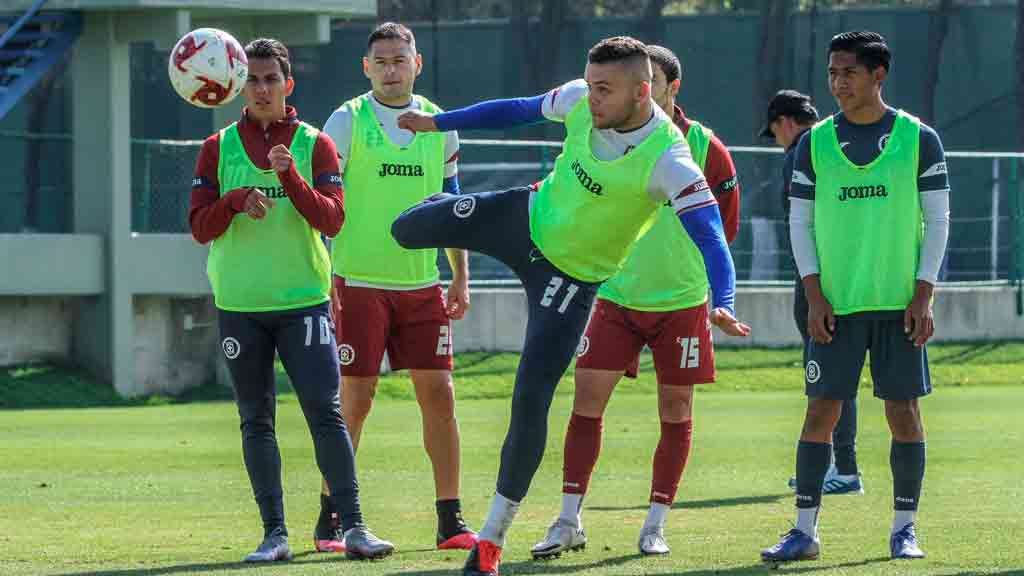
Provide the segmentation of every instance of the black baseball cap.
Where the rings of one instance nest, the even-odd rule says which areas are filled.
[[[800,121],[812,122],[818,120],[818,112],[814,107],[810,96],[794,90],[779,90],[769,103],[765,122],[759,134],[763,138],[775,137],[770,125],[780,117],[789,116]]]

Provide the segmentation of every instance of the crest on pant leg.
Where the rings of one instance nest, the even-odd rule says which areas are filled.
[[[459,218],[467,218],[474,212],[476,203],[476,198],[472,196],[468,196],[460,199],[454,204],[453,209],[454,215]]]
[[[225,355],[229,359],[234,359],[238,357],[241,351],[241,346],[237,339],[230,337],[225,337],[222,342],[222,349]]]
[[[813,384],[817,383],[821,377],[821,369],[819,364],[816,361],[812,360],[807,363],[806,370],[806,379],[808,383]]]

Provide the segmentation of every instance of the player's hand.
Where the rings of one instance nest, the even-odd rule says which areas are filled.
[[[412,110],[400,115],[397,120],[397,124],[399,128],[415,132],[437,132],[438,130],[432,115],[420,111]]]
[[[721,331],[730,336],[745,337],[749,335],[751,331],[750,327],[736,319],[726,308],[716,308],[711,311],[709,319],[711,323],[718,327]]]
[[[243,210],[247,215],[256,220],[260,220],[264,218],[269,210],[274,206],[274,201],[258,190],[252,187],[246,197]]]
[[[819,292],[814,296],[808,295],[808,300],[809,306],[807,326],[809,336],[816,342],[820,344],[827,344],[831,342],[836,328],[836,322],[834,312],[832,306],[825,296]]]
[[[288,147],[281,144],[277,144],[271,149],[268,156],[272,169],[277,172],[286,172],[290,169],[293,162],[293,158]]]
[[[342,305],[340,293],[336,289],[332,281],[332,285],[330,291],[330,304],[329,308],[332,321],[337,324],[341,322]]]
[[[446,295],[446,313],[449,318],[453,320],[461,320],[470,308],[470,298],[468,280],[464,278],[456,277],[449,286]]]
[[[904,315],[904,330],[916,348],[922,346],[934,335],[934,322],[932,306],[932,300],[933,286],[927,282],[918,280],[913,298]]]

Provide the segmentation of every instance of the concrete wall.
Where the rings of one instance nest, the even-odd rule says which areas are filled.
[[[984,286],[954,287],[939,287],[935,296],[936,342],[1002,339],[1024,339],[1024,317],[1016,315],[1016,290],[1007,286]],[[453,331],[455,350],[460,351],[483,350],[519,351],[525,330],[527,308],[524,293],[515,289],[486,289],[473,291],[471,312],[466,319],[455,324]],[[743,339],[726,336],[715,329],[715,343],[720,346],[738,347],[743,346],[776,347],[800,345],[800,338],[795,326],[792,313],[793,295],[790,287],[741,287],[737,299],[737,313],[740,319],[753,327],[751,337]]]
[[[203,294],[186,295],[182,286],[178,294],[137,294],[132,300],[134,334],[131,346],[134,382],[133,394],[172,394],[211,381],[226,383],[211,296]],[[0,296],[0,366],[46,361],[75,362],[72,328],[82,317],[75,312],[89,296]],[[1024,339],[1024,317],[1016,316],[1016,291],[1006,286],[940,287],[935,298],[936,341],[960,341],[1002,339]],[[465,320],[456,323],[453,331],[455,351],[489,350],[519,352],[525,330],[527,308],[523,291],[513,288],[474,289],[471,312]],[[791,288],[742,288],[737,299],[739,317],[753,326],[752,337],[742,340],[715,333],[717,346],[796,346],[800,340],[793,324]],[[192,281],[186,278],[181,281],[186,285]]]

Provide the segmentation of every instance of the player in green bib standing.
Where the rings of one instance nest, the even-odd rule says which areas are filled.
[[[466,576],[496,575],[507,532],[544,454],[548,414],[555,388],[573,358],[599,285],[618,271],[636,240],[656,222],[658,211],[667,201],[702,255],[714,298],[709,321],[730,330],[746,329],[733,315],[735,275],[716,201],[681,132],[651,98],[652,72],[646,46],[631,37],[615,37],[601,41],[589,51],[585,77],[536,97],[489,101],[438,115],[406,111],[398,125],[419,132],[511,127],[547,120],[565,123],[566,142],[551,174],[534,186],[459,196],[442,193],[403,213],[391,227],[397,242],[408,248],[457,247],[485,253],[505,263],[517,274],[525,290],[528,312],[525,341],[514,385],[510,421],[502,452],[496,492],[478,541],[463,567]]]
[[[619,272],[601,285],[591,319],[579,346],[575,372],[575,400],[566,435],[563,456],[562,510],[544,538],[532,548],[533,558],[547,558],[585,547],[586,539],[581,519],[582,503],[600,452],[603,414],[614,388],[623,376],[637,377],[640,352],[644,345],[651,347],[658,384],[658,409],[661,433],[653,459],[649,510],[637,543],[641,555],[667,554],[670,550],[664,535],[664,522],[675,496],[691,448],[693,385],[714,382],[715,374],[712,341],[707,305],[709,285],[701,253],[679,224],[675,212],[669,205],[659,209],[653,227],[638,241]],[[695,163],[701,168],[717,200],[729,242],[738,232],[739,190],[733,160],[723,143],[706,126],[687,118],[675,101],[682,82],[682,66],[677,56],[662,46],[648,46],[653,72],[652,95],[655,102],[684,133]],[[557,98],[572,100],[572,92],[564,91]]]
[[[342,416],[337,385],[339,371],[329,306],[330,260],[320,235],[334,236],[345,221],[341,183],[335,148],[329,137],[298,119],[295,109],[285,103],[294,88],[287,48],[277,40],[257,39],[245,47],[249,74],[243,92],[246,105],[241,119],[208,138],[200,151],[193,183],[189,220],[193,235],[199,243],[210,243],[207,271],[213,291],[223,351],[230,371],[241,424],[243,456],[264,527],[264,540],[245,560],[253,563],[291,559],[285,522],[280,457],[275,430],[276,398],[274,360],[279,356],[290,378],[313,439],[317,464],[337,503],[349,558],[379,558],[392,553],[393,545],[374,536],[363,524],[352,444]]]
[[[880,91],[889,74],[891,53],[882,35],[863,31],[838,34],[830,42],[828,70],[830,89],[841,111],[815,124],[797,145],[791,188],[790,234],[794,256],[809,302],[805,376],[808,404],[797,452],[796,502],[798,523],[778,543],[760,554],[765,561],[777,562],[818,558],[820,545],[817,529],[823,484],[831,460],[833,431],[845,400],[855,398],[866,354],[869,350],[874,395],[883,400],[891,435],[890,462],[893,479],[894,519],[888,541],[891,558],[923,558],[916,534],[916,517],[925,468],[925,436],[918,399],[931,391],[926,344],[933,333],[932,296],[947,243],[949,219],[949,185],[942,145],[935,131],[908,113],[886,106]]]
[[[423,68],[413,33],[401,23],[382,23],[369,36],[362,68],[373,90],[342,104],[330,117],[323,128],[335,143],[343,173],[348,223],[332,244],[338,348],[342,374],[342,409],[357,451],[364,423],[370,411],[385,350],[392,370],[408,369],[422,414],[423,442],[433,467],[437,518],[436,546],[441,549],[469,549],[477,537],[463,522],[459,497],[460,466],[459,437],[451,372],[453,367],[451,321],[462,318],[469,305],[467,253],[463,250],[450,249],[446,252],[454,275],[446,297],[438,280],[437,249],[408,250],[398,245],[389,232],[391,223],[401,212],[440,190],[457,194],[458,137],[455,132],[418,134],[398,128],[397,116],[411,109],[434,114],[441,110],[427,99],[413,93],[414,81]],[[315,538],[317,550],[340,550],[341,544],[336,512],[329,509],[330,499],[325,495]]]

